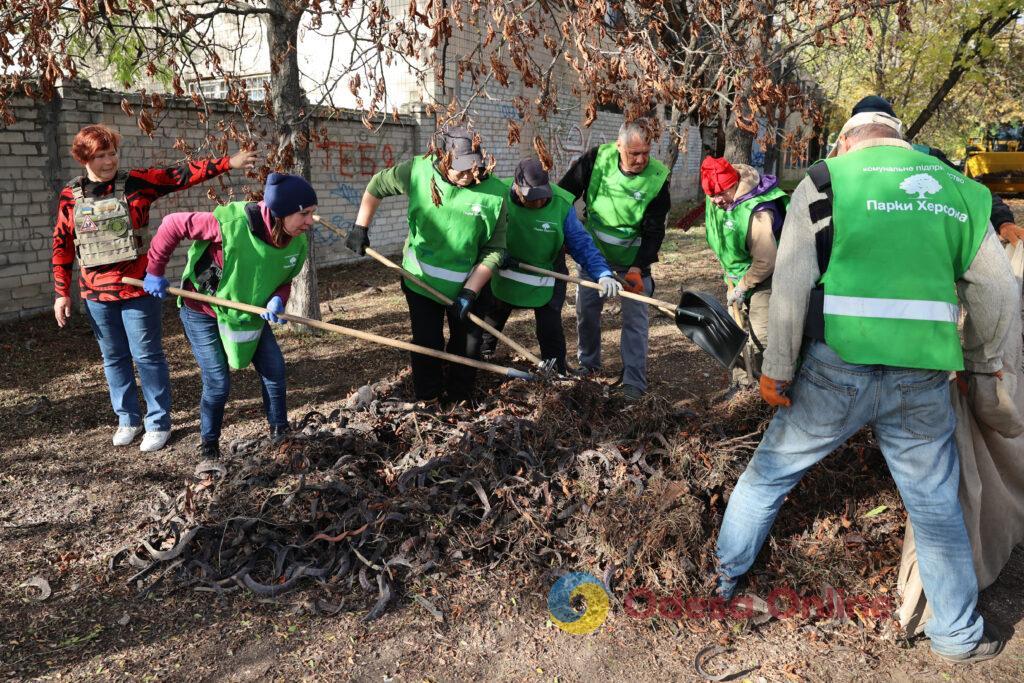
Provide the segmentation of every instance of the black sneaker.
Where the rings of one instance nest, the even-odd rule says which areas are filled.
[[[971,664],[992,659],[1002,652],[1006,641],[986,622],[984,626],[982,638],[974,648],[967,652],[956,655],[948,655],[933,651],[939,656],[948,662],[956,664]]]
[[[219,441],[202,441],[197,449],[197,454],[200,461],[209,460],[219,460],[220,456]]]
[[[270,435],[272,440],[278,440],[288,434],[290,430],[289,425],[286,423],[282,425],[274,425],[270,426]]]

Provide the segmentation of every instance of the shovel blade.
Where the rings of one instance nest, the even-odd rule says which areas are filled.
[[[675,321],[679,330],[726,369],[732,368],[741,354],[748,338],[747,333],[737,325],[724,306],[710,294],[704,292],[684,291],[679,304],[676,309]]]

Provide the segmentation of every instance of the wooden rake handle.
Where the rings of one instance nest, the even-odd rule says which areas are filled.
[[[358,330],[282,312],[277,317],[287,321],[376,343],[468,366],[502,375],[511,378],[533,380],[538,379],[535,375],[519,370],[469,358]],[[268,312],[266,308],[190,291],[175,287],[168,287],[167,292],[173,295],[259,315]],[[144,284],[141,280],[125,277],[122,282],[141,288]]]
[[[450,305],[452,300],[436,289],[371,247],[366,247],[365,253],[387,267],[397,271],[420,287],[429,292],[446,305]],[[474,323],[506,344],[538,366],[543,366],[543,360],[485,321],[471,311],[468,316]],[[341,237],[346,238],[347,234],[343,231],[318,215],[314,215],[314,220]]]
[[[519,268],[552,277],[596,290],[602,289],[598,283],[585,280],[565,274],[544,269],[524,263],[520,263]],[[623,289],[618,295],[622,297],[635,300],[652,305],[664,311],[670,315],[675,316],[677,307],[673,304],[643,295],[633,293]]]

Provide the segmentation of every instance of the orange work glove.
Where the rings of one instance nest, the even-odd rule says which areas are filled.
[[[760,378],[759,386],[762,399],[767,403],[774,407],[791,406],[792,401],[785,393],[788,389],[790,383],[786,381],[775,380],[766,375],[762,374]]]
[[[1006,222],[999,226],[997,233],[1002,240],[1009,243],[1013,247],[1024,238],[1024,229],[1011,222]]]
[[[624,277],[626,283],[625,290],[635,294],[644,294],[644,285],[641,273],[634,271],[629,271]]]

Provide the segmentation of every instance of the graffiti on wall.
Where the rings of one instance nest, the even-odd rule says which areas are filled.
[[[361,129],[353,136],[349,136],[342,140],[328,140],[317,145],[327,153],[325,162],[328,169],[345,178],[368,178],[381,170],[388,168],[402,161],[412,153],[410,140],[404,139],[393,142],[385,142],[380,139],[381,134]]]
[[[498,105],[500,114],[503,118],[515,121],[519,121],[522,118],[516,108],[509,104],[502,103]]]
[[[352,184],[339,173],[332,173],[329,177],[325,178],[323,184],[327,188],[327,196],[335,200],[341,199],[342,205],[341,209],[326,217],[331,224],[345,231],[351,228],[354,224],[354,219],[361,201],[363,189]],[[313,234],[316,245],[330,247],[343,241],[342,237],[319,224],[313,224]],[[337,205],[336,201],[331,204]]]
[[[331,140],[318,145],[325,153],[325,170],[329,172],[317,181],[318,187],[325,187],[332,208],[339,209],[324,217],[334,225],[346,231],[352,227],[366,184],[374,174],[402,162],[414,153],[411,141],[403,136],[386,142],[380,139],[382,134],[361,129],[356,133],[341,140]],[[318,246],[342,248],[344,238],[316,223],[313,229],[313,237]]]

